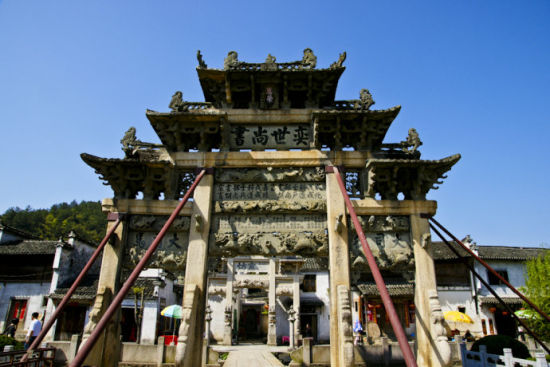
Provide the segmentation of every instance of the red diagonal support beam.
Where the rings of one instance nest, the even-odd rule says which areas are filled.
[[[109,213],[107,220],[116,220],[112,227],[105,236],[84,267],[72,285],[56,308],[54,312],[45,324],[39,334],[28,349],[26,354],[22,357],[21,361],[24,363],[33,352],[40,344],[59,316],[82,280],[98,257],[124,217],[124,214],[120,213]]]
[[[524,295],[499,274],[494,269],[459,240],[442,225],[436,220],[432,217],[429,217],[429,220],[435,224],[458,244],[469,254],[473,257],[495,276],[504,284],[520,297],[524,301],[544,318],[550,323],[550,316],[543,311]]]
[[[337,167],[328,167],[327,171],[330,172],[331,168],[336,177],[348,210],[364,252],[369,266],[372,273],[392,327],[397,338],[407,367],[417,367],[416,360],[408,342],[403,328],[400,322],[392,301],[382,276],[367,241],[350,199],[345,188],[345,185]]]
[[[443,236],[431,222],[430,225],[431,228],[449,248],[463,263],[472,273],[489,291],[507,310],[519,323],[519,324],[523,326],[528,333],[530,335],[539,343],[548,354],[550,354],[550,350],[544,343],[528,326],[525,322],[518,317],[508,304],[505,303],[502,299],[497,293],[480,274],[476,272],[473,266],[469,263],[467,258],[461,256],[458,252]]]
[[[148,261],[153,254],[174,221],[206,172],[204,168],[198,175],[195,180],[169,218],[159,233],[149,247],[144,256],[136,266],[120,290],[107,309],[102,317],[85,343],[80,349],[72,362],[69,367],[76,367],[81,366],[87,356],[95,344],[115,312],[120,306],[123,300],[138,277],[141,272],[145,267]]]

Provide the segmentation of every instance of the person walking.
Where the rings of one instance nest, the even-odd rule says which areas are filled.
[[[42,324],[38,318],[39,317],[39,313],[38,312],[34,312],[33,314],[32,312],[32,321],[31,323],[25,339],[25,343],[24,348],[26,350],[31,346],[33,342],[39,334],[41,330],[42,326]]]
[[[15,334],[19,320],[18,318],[13,318],[10,323],[6,328],[2,334],[3,335],[7,335],[13,338],[15,337]]]

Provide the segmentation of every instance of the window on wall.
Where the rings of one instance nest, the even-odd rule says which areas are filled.
[[[457,308],[458,312],[465,313],[466,309],[464,306],[460,306]]]
[[[8,320],[5,321],[10,321],[13,319],[18,319],[22,322],[25,316],[27,305],[27,300],[18,300],[12,299],[10,303],[10,310],[8,313]]]
[[[499,285],[504,284],[499,278],[492,273],[493,272],[488,271],[488,280],[490,285]],[[499,275],[507,281],[509,281],[508,277],[508,273],[507,270],[495,270]]]
[[[316,290],[316,275],[314,274],[305,274],[302,286],[302,290],[305,292],[315,292]]]

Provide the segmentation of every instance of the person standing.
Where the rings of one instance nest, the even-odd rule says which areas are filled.
[[[18,322],[19,324],[19,319],[15,318],[14,317],[11,322],[6,328],[2,334],[3,335],[7,335],[13,338],[15,337],[15,333],[17,328]]]
[[[41,330],[42,326],[42,325],[39,319],[38,321],[39,314],[38,312],[34,312],[33,314],[32,312],[32,321],[31,323],[25,339],[25,343],[24,347],[26,351],[30,346],[31,346],[33,342],[39,334]]]

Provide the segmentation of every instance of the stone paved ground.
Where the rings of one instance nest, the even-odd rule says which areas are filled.
[[[267,350],[259,349],[247,349],[243,350],[236,350],[230,352],[226,361],[224,364],[224,367],[251,367],[255,366],[268,367],[280,367],[284,366],[276,357]]]

